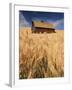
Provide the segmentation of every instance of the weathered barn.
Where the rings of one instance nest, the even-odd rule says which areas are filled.
[[[42,21],[32,21],[32,28],[33,32],[36,32],[34,33],[38,32],[39,34],[39,32],[43,33],[44,32],[51,33],[55,32],[55,29],[52,23],[50,23]]]

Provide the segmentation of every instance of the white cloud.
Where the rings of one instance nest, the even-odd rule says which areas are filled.
[[[57,20],[54,24],[53,22],[54,26],[55,27],[56,27],[63,23],[64,23],[64,19],[59,19],[61,20]]]
[[[25,27],[30,26],[29,23],[21,12],[19,14],[19,26],[21,27]]]

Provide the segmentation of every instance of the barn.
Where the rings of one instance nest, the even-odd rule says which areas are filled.
[[[45,32],[50,33],[54,33],[55,31],[55,29],[52,23],[50,23],[42,21],[32,21],[32,31],[36,33],[40,33],[38,32],[44,33]]]

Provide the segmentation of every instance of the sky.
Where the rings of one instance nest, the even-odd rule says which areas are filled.
[[[47,12],[33,11],[19,11],[19,27],[31,27],[32,25],[32,21],[35,21],[33,20],[38,21],[42,21],[46,22],[53,23],[53,24],[55,28],[55,29],[64,30],[64,13],[58,12]]]

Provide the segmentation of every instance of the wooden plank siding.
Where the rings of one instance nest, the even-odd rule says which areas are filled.
[[[33,30],[33,32],[37,33],[41,33],[39,32],[44,33],[44,32],[51,33],[55,33],[55,29],[49,28],[43,28],[35,27]]]

